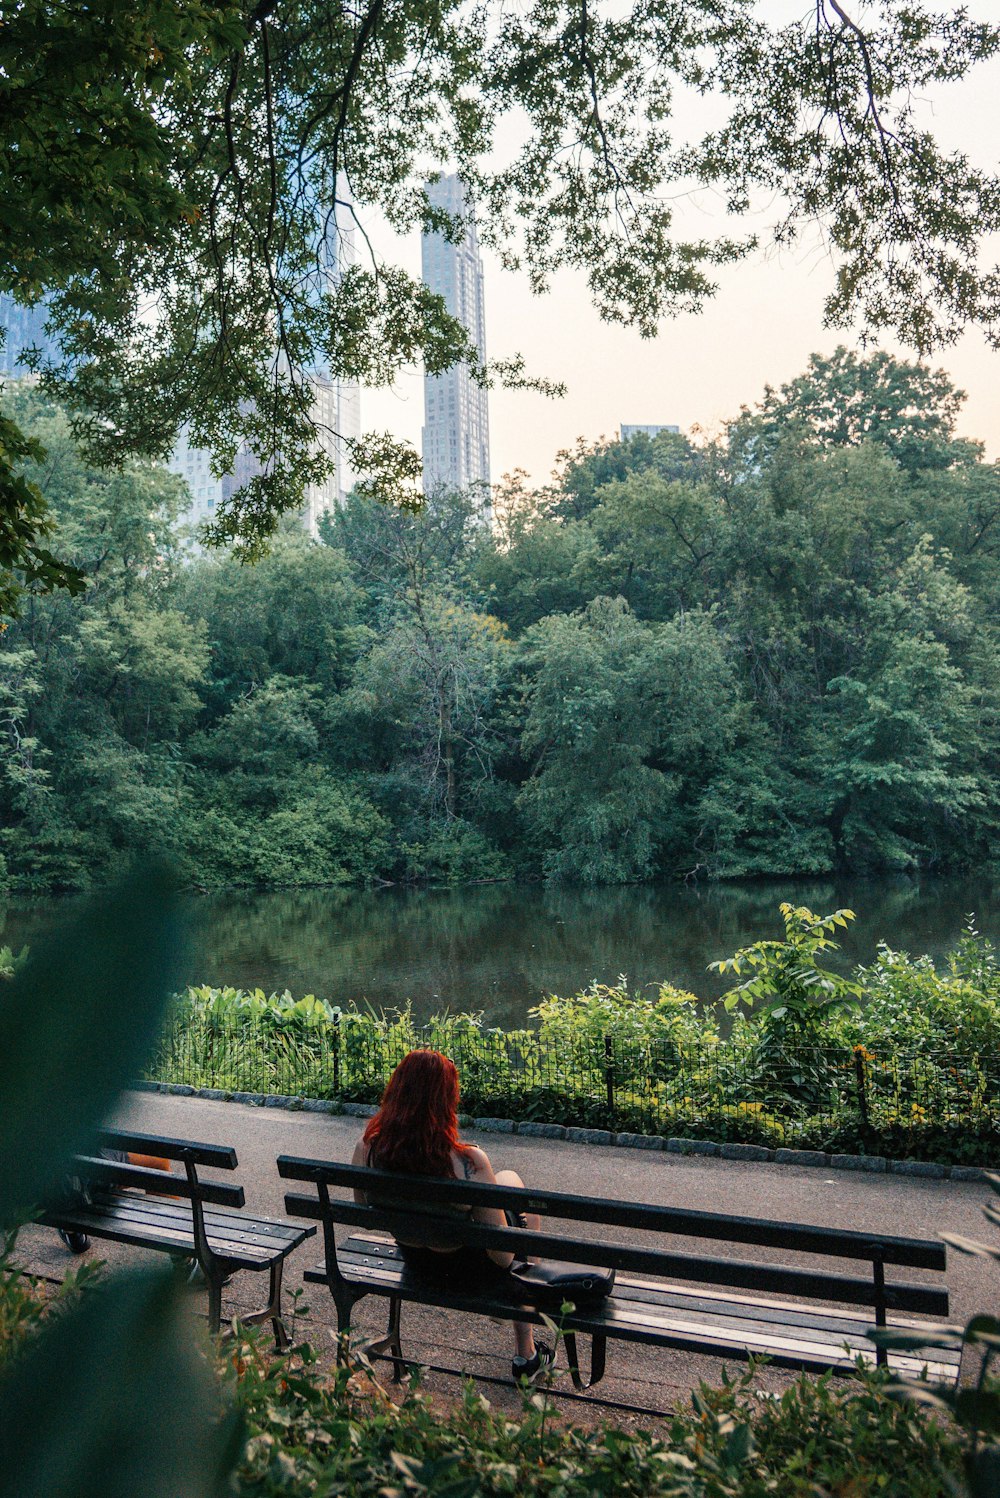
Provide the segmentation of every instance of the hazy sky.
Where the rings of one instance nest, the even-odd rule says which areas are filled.
[[[494,257],[484,255],[488,355],[498,357],[523,353],[529,372],[565,382],[568,392],[560,401],[525,392],[490,392],[491,462],[493,481],[520,466],[539,484],[548,478],[559,450],[577,441],[615,435],[622,421],[676,423],[686,432],[696,425],[709,431],[762,395],[765,384],[780,384],[804,370],[810,352],[829,352],[839,343],[856,344],[854,334],[822,327],[822,303],[833,282],[832,265],[814,237],[810,246],[782,252],[764,252],[718,273],[719,292],[703,313],[664,322],[656,339],[644,341],[635,331],[602,322],[591,307],[583,275],[557,272],[548,296],[532,297],[524,277],[501,270]],[[944,144],[966,150],[982,167],[997,167],[999,61],[981,67],[964,83],[943,88],[925,102],[926,120]],[[928,362],[944,369],[969,396],[959,425],[963,434],[984,440],[990,458],[1000,457],[1000,354],[989,349],[980,333],[972,332]],[[363,430],[388,430],[413,442],[419,451],[423,409],[422,375],[417,369],[400,375],[391,391],[365,391],[362,401]],[[726,218],[710,194],[703,194],[685,209],[684,227],[697,234],[723,233]],[[412,274],[420,273],[419,234],[391,244],[373,225],[383,251],[392,250]],[[806,0],[769,0],[760,8],[778,19],[811,8]],[[981,0],[968,6],[972,14],[996,21],[998,5]],[[762,233],[778,212],[764,207],[753,222]]]

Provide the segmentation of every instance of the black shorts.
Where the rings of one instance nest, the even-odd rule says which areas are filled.
[[[425,1279],[445,1287],[480,1286],[491,1281],[495,1284],[504,1284],[509,1282],[508,1267],[497,1264],[483,1248],[463,1246],[455,1250],[441,1251],[422,1246],[400,1244],[399,1248],[407,1268]],[[505,1212],[509,1226],[526,1226],[515,1213]]]

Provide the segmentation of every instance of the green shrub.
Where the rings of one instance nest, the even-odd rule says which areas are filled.
[[[191,988],[177,1002],[150,1077],[197,1086],[376,1102],[394,1066],[411,1048],[428,1044],[449,1054],[459,1067],[466,1112],[582,1126],[757,1144],[992,1164],[1000,1153],[1000,973],[993,948],[970,926],[940,972],[929,957],[914,959],[880,946],[876,961],[849,981],[820,965],[850,911],[823,917],[787,905],[785,941],[756,943],[722,965],[745,980],[729,999],[761,1005],[756,1015],[738,1007],[724,1035],[717,1012],[700,1006],[694,995],[665,984],[651,994],[631,991],[623,977],[616,985],[594,984],[574,996],[547,995],[531,1013],[538,1026],[506,1033],[485,1025],[481,1014],[444,1015],[418,1027],[409,1007],[387,1013],[338,1008],[315,998],[223,988]]]
[[[405,1494],[465,1498],[520,1494],[575,1498],[610,1492],[621,1498],[812,1498],[819,1494],[882,1495],[886,1498],[941,1498],[945,1482],[960,1473],[960,1454],[955,1435],[913,1406],[886,1397],[883,1378],[867,1374],[844,1380],[799,1378],[777,1399],[756,1398],[754,1369],[716,1389],[702,1385],[683,1408],[646,1428],[620,1429],[606,1420],[589,1429],[554,1415],[551,1402],[536,1392],[518,1418],[495,1408],[470,1384],[445,1414],[415,1387],[398,1407],[360,1373],[323,1378],[308,1347],[301,1365],[267,1365],[246,1342],[236,1355],[238,1391],[250,1434],[236,1481],[238,1498],[296,1498],[307,1493],[340,1494],[354,1498],[398,1498]]]

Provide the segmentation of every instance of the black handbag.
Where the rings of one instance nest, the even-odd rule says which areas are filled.
[[[601,1301],[609,1295],[615,1283],[615,1270],[611,1268],[595,1268],[554,1260],[542,1260],[537,1262],[512,1264],[508,1272],[515,1285],[529,1293],[531,1299],[545,1305],[557,1308],[567,1301],[577,1305]]]

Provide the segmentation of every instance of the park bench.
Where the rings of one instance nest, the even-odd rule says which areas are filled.
[[[157,1157],[181,1163],[183,1175],[96,1155],[74,1155],[69,1170],[74,1185],[36,1219],[69,1235],[86,1235],[196,1260],[207,1285],[209,1328],[214,1333],[220,1330],[222,1288],[238,1270],[270,1271],[267,1305],[239,1318],[245,1325],[270,1320],[279,1350],[289,1346],[281,1312],[284,1259],[316,1229],[254,1216],[244,1211],[244,1188],[234,1183],[199,1179],[198,1168],[231,1171],[238,1166],[234,1148],[133,1132],[101,1130],[96,1143],[101,1150]]]
[[[607,1341],[613,1339],[729,1358],[765,1357],[782,1369],[849,1372],[857,1356],[913,1374],[926,1364],[935,1377],[955,1377],[960,1355],[936,1349],[931,1358],[876,1349],[866,1335],[871,1326],[918,1324],[898,1316],[948,1316],[948,1291],[939,1283],[889,1282],[885,1270],[903,1267],[942,1272],[946,1266],[945,1246],[938,1242],[468,1182],[430,1180],[341,1164],[281,1155],[277,1167],[283,1179],[311,1185],[312,1191],[285,1194],[288,1214],[323,1224],[325,1262],[306,1271],[307,1282],[327,1284],[336,1306],[339,1332],[349,1331],[354,1305],[370,1294],[390,1299],[387,1336],[367,1347],[367,1355],[391,1360],[397,1382],[405,1362],[399,1337],[402,1301],[513,1320],[555,1319],[562,1327],[570,1371],[577,1391],[596,1386],[605,1372]],[[471,1285],[459,1288],[432,1285],[406,1268],[392,1234],[413,1238],[415,1217],[432,1221],[435,1244],[512,1250],[519,1254],[616,1269],[616,1283],[609,1298],[566,1315],[523,1300],[524,1292]],[[487,1227],[453,1213],[464,1203],[538,1214],[543,1218],[542,1231]],[[807,1264],[718,1256],[704,1251],[713,1244],[775,1249]],[[577,1352],[577,1333],[591,1337],[590,1376],[583,1377]],[[643,1233],[688,1239],[676,1249],[635,1241]],[[378,1207],[331,1195],[332,1190],[368,1192]],[[608,1228],[625,1229],[615,1239],[579,1235]],[[338,1245],[335,1228],[361,1229]],[[848,1261],[850,1268],[829,1267],[830,1260]]]

